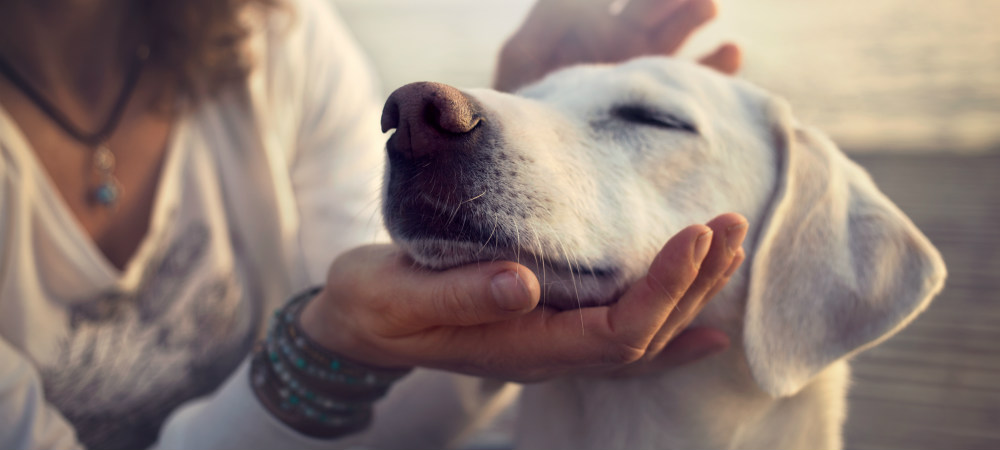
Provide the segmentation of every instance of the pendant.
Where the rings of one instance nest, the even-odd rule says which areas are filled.
[[[94,200],[103,206],[110,207],[114,206],[119,196],[120,188],[112,181],[105,182],[98,186],[94,191]]]
[[[93,196],[93,200],[100,205],[107,207],[114,207],[121,193],[121,189],[120,184],[113,174],[115,166],[115,159],[114,155],[106,144],[101,144],[94,153],[93,164],[95,171],[97,171],[101,179],[100,184],[94,189]]]

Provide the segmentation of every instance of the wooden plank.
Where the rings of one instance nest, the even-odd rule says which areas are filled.
[[[857,398],[852,400],[848,422],[855,435],[863,434],[871,438],[876,436],[881,428],[903,428],[908,433],[919,434],[919,430],[929,427],[934,429],[936,435],[950,431],[954,434],[968,436],[984,435],[994,437],[1000,437],[1000,433],[996,426],[996,416],[957,408],[947,408],[938,406],[912,405],[906,408],[899,408],[897,403],[882,400]],[[958,447],[946,446],[940,448],[962,448]]]
[[[928,310],[907,329],[880,346],[859,356],[853,363],[854,382],[850,391],[848,424],[845,429],[845,446],[854,449],[938,449],[943,448],[1000,449],[1000,225],[1000,154],[973,157],[952,155],[888,156],[855,156],[855,160],[869,171],[880,188],[901,208],[941,251],[949,270],[949,277],[944,290]]]
[[[853,399],[845,435],[845,447],[851,449],[996,449],[996,443],[1000,441],[1000,434],[996,430],[997,416],[939,407],[912,405],[901,409],[897,403],[874,400]]]
[[[852,371],[854,382],[898,382],[929,385],[934,386],[1000,391],[1000,372],[981,369],[976,369],[947,366],[937,366],[909,361],[898,361],[885,358],[880,358],[860,364],[855,364]]]
[[[892,401],[908,406],[916,405],[970,410],[988,413],[1000,405],[1000,389],[978,389],[964,388],[953,385],[944,386],[927,383],[904,382],[898,379],[887,380],[858,378],[856,384],[851,388],[850,395],[852,399],[865,398]]]

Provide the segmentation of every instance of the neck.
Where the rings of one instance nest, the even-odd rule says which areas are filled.
[[[115,96],[130,54],[138,44],[132,27],[127,26],[131,15],[129,0],[11,0],[0,3],[0,53],[40,88],[57,98],[69,98],[85,106],[98,108]]]

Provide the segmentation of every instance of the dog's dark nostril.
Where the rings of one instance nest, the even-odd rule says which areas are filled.
[[[473,111],[473,106],[467,97],[458,90],[445,85],[441,85],[445,89],[432,91],[429,98],[425,98],[426,104],[424,112],[424,122],[442,132],[454,134],[463,134],[472,130],[480,120],[479,115]]]
[[[383,133],[395,128],[398,126],[399,118],[399,107],[397,103],[388,100],[384,107],[381,117],[381,128]]]
[[[478,103],[454,87],[438,83],[422,82],[408,84],[398,89],[391,94],[384,107],[381,122],[383,132],[395,128],[396,132],[390,139],[388,147],[391,153],[404,157],[416,157],[427,156],[437,152],[460,150],[463,145],[468,144],[462,142],[483,120]]]

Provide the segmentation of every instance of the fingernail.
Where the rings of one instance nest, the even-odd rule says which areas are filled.
[[[693,254],[693,260],[696,264],[700,264],[706,257],[710,247],[712,239],[712,231],[710,230],[704,232],[697,237]]]
[[[748,227],[747,221],[742,223],[728,227],[727,230],[727,246],[730,252],[735,252],[741,245],[747,233]]]
[[[531,302],[531,297],[529,292],[517,273],[513,271],[507,271],[496,275],[492,278],[491,285],[492,293],[494,300],[501,309],[508,311],[520,311],[530,306]]]

